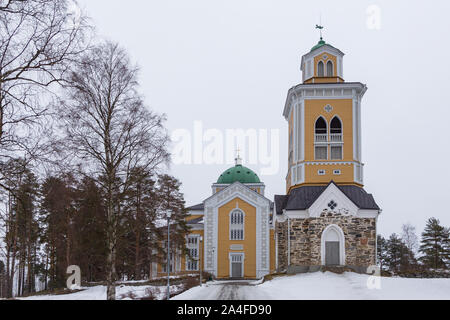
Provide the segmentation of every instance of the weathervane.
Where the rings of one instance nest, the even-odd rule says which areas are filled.
[[[322,42],[323,38],[322,31],[324,28],[324,26],[322,24],[322,16],[320,13],[320,20],[319,24],[316,24],[316,29],[320,30],[320,39]]]
[[[242,165],[242,159],[240,155],[241,150],[240,150],[239,146],[236,151],[237,151],[237,156],[235,160],[236,161],[236,165]]]
[[[325,28],[321,25],[316,25],[316,29],[319,29],[320,31],[320,40],[323,40],[322,30]]]

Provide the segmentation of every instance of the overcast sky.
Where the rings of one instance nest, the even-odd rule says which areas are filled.
[[[400,231],[402,223],[411,222],[421,232],[427,219],[432,216],[439,218],[443,224],[450,227],[450,116],[449,1],[407,1],[393,0],[318,1],[173,0],[155,1],[81,0],[81,5],[91,17],[99,35],[118,42],[127,49],[132,58],[141,68],[140,78],[141,88],[151,109],[168,115],[167,127],[171,131],[185,129],[194,132],[194,121],[202,121],[205,129],[217,129],[223,132],[228,129],[278,129],[280,133],[280,168],[275,175],[260,176],[267,186],[267,196],[272,200],[274,194],[284,194],[287,169],[287,126],[282,113],[288,89],[301,82],[300,58],[317,43],[319,35],[314,28],[321,15],[325,40],[345,53],[344,66],[344,80],[364,82],[369,89],[363,101],[363,159],[365,163],[365,186],[383,209],[379,230],[384,235]],[[181,180],[188,205],[200,203],[211,194],[211,185],[229,165],[173,165],[170,172]],[[367,24],[369,18],[375,18],[379,8],[381,23]],[[261,165],[248,165],[259,174]]]

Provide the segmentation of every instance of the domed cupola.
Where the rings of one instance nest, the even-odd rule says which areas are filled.
[[[216,184],[232,184],[238,182],[245,184],[252,184],[261,183],[260,179],[256,173],[250,169],[242,165],[242,160],[238,157],[236,160],[236,165],[233,167],[227,170],[222,174],[220,176]]]
[[[256,173],[252,170],[242,165],[242,160],[239,155],[235,158],[236,165],[222,173],[218,179],[217,182],[212,185],[213,194],[221,191],[227,188],[234,183],[239,182],[243,184],[252,190],[264,196],[265,189],[265,185],[261,181]]]

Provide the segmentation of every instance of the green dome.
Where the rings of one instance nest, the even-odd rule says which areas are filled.
[[[239,164],[234,167],[227,170],[220,176],[217,183],[220,184],[232,184],[238,181],[241,183],[246,184],[260,183],[260,180],[256,173],[249,169]]]
[[[318,44],[311,49],[311,52],[322,47],[322,46],[326,45],[326,43],[321,37],[321,39]]]

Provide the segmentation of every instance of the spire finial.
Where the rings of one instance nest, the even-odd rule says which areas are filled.
[[[322,24],[322,16],[320,13],[320,18],[318,26],[316,23],[316,29],[319,29],[320,31],[320,41],[323,41],[323,36],[322,32],[324,28],[324,26]]]
[[[323,37],[322,30],[325,28],[321,25],[316,25],[316,29],[319,29],[320,31],[320,41],[323,41]]]
[[[240,156],[240,151],[241,151],[239,147],[238,148],[236,151],[237,151],[237,156],[235,160],[236,162],[236,166],[242,165],[242,158]]]

